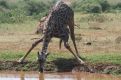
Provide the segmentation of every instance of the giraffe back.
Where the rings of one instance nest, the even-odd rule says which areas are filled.
[[[68,32],[69,32],[69,31],[68,27],[67,27],[71,20],[74,16],[74,12],[73,11],[68,5],[61,1],[59,2],[57,2],[57,3],[53,8],[49,14],[45,25],[44,25],[46,28],[46,35],[48,33],[55,37],[59,37],[65,33],[65,31]]]

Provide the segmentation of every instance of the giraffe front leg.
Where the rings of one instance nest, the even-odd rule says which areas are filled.
[[[45,65],[46,58],[45,54],[41,53],[38,52],[38,57],[39,69],[40,72],[43,72],[44,68],[44,63]]]
[[[47,55],[48,57],[49,53],[45,53],[47,54],[41,52],[40,54],[38,51],[38,57],[39,67],[39,71],[42,72],[44,71],[44,65],[46,61]]]
[[[47,51],[48,45],[50,41],[51,37],[49,36],[47,36],[44,38],[42,50],[41,52],[38,52],[38,59],[39,67],[39,71],[43,73],[44,69],[44,65],[46,61],[46,59],[48,55]]]

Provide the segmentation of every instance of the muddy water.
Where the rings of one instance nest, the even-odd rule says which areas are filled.
[[[41,74],[37,72],[12,72],[9,71],[5,72],[0,72],[0,80],[121,80],[121,77],[114,76],[101,74],[96,74],[92,73],[94,74],[86,73],[70,73],[72,72],[68,73],[47,73]]]

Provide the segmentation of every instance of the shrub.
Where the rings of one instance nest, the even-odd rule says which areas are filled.
[[[80,0],[76,1],[73,1],[71,5],[71,7],[75,10],[73,11],[78,11],[78,12],[82,11],[82,1],[78,1]]]
[[[108,11],[110,9],[110,5],[107,0],[100,0],[99,3],[100,4],[102,8],[102,12]]]
[[[110,7],[110,5],[107,0],[77,0],[72,3],[72,8],[76,11],[80,11],[90,13],[98,13],[108,11]]]
[[[0,2],[0,6],[6,9],[13,9],[17,8],[17,3],[10,2],[6,0],[1,0]]]
[[[37,3],[33,1],[31,1],[27,3],[26,10],[27,10],[29,15],[36,15],[40,13],[40,11],[43,11],[44,9],[43,5],[44,7],[45,5],[43,3],[39,4],[41,3]]]
[[[115,5],[115,9],[120,9],[121,11],[121,3],[119,3]]]
[[[0,2],[0,6],[5,7],[3,8],[8,8],[8,4],[5,0],[1,0]]]
[[[102,9],[102,7],[98,4],[90,4],[85,8],[86,12],[93,13],[101,13]]]
[[[82,11],[81,12],[94,13],[100,13],[102,9],[100,5],[100,4],[93,0],[88,1],[90,0],[76,0],[78,1],[74,1],[72,4],[72,9],[73,7],[74,11],[80,11],[78,12]]]
[[[21,23],[25,21],[26,21],[27,17],[26,15],[25,17],[25,12],[19,9],[14,9],[16,10],[12,10],[8,12],[4,12],[0,13],[0,23]]]
[[[19,23],[23,22],[29,18],[27,17],[30,17],[34,19],[39,19],[43,16],[45,16],[48,12],[51,5],[55,3],[54,2],[57,0],[49,0],[51,1],[47,0],[44,1],[40,0],[18,0],[14,2],[3,0],[1,0],[0,3],[0,23]],[[46,1],[48,2],[45,2]]]
[[[38,1],[28,0],[30,1],[26,1],[26,4],[28,4],[24,7],[26,11],[27,11],[29,16],[34,15],[40,15],[38,14],[43,13],[49,11],[49,9],[52,4],[52,2],[50,2],[46,3],[42,1]],[[52,1],[53,1],[54,0],[52,0]]]

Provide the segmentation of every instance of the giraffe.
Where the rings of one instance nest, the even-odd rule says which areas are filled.
[[[38,40],[34,43],[30,49],[22,59],[20,59],[20,61],[21,63],[30,52],[38,43],[43,42],[43,44],[42,51],[41,49],[38,53],[39,71],[43,72],[44,66],[48,53],[47,54],[48,45],[50,42],[50,41],[53,37],[60,38],[60,40],[64,42],[64,44],[65,48],[71,52],[80,64],[84,64],[84,62],[81,58],[78,52],[75,41],[74,28],[74,13],[72,9],[66,4],[62,1],[60,1],[62,0],[58,1],[52,9],[48,16],[47,17],[45,22],[44,23],[43,28],[44,26],[43,31],[43,37]],[[74,45],[74,46],[76,53],[76,54],[73,52],[68,43],[69,35],[70,33],[70,36]]]

